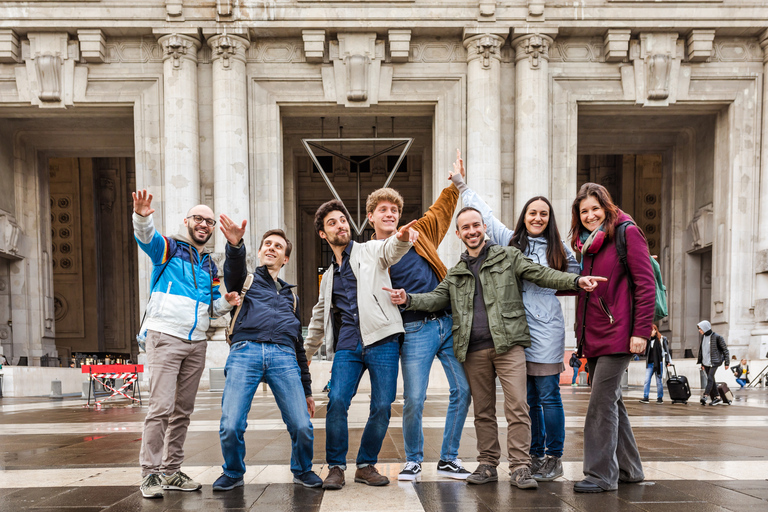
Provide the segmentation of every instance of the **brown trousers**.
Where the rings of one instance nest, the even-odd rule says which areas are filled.
[[[496,467],[501,456],[496,413],[496,376],[500,380],[504,396],[504,412],[508,424],[507,441],[507,453],[510,470],[530,465],[531,426],[527,398],[526,366],[524,348],[520,346],[515,346],[503,354],[497,354],[493,348],[468,353],[463,364],[470,388],[474,410],[474,422],[477,438],[478,462]]]
[[[194,409],[194,403],[205,362],[207,342],[190,343],[176,337],[154,331],[148,331],[146,340],[148,365],[150,373],[150,386],[149,409],[145,418],[140,456],[143,477],[152,473],[160,473],[173,474],[179,470],[184,458],[183,448],[191,415]]]

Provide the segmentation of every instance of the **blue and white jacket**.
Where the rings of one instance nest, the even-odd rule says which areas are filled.
[[[205,341],[210,322],[210,317],[220,317],[233,308],[221,295],[219,290],[220,286],[217,267],[211,258],[208,250],[203,250],[202,254],[188,241],[180,237],[165,237],[155,230],[152,216],[142,217],[134,212],[133,216],[134,234],[139,246],[151,259],[153,265],[151,294],[141,332],[151,330],[167,334],[192,342]]]
[[[531,338],[531,346],[525,349],[526,361],[538,363],[559,363],[563,361],[565,346],[565,330],[564,319],[560,303],[556,296],[556,290],[540,287],[533,283],[523,280],[523,301]],[[472,190],[465,186],[460,188],[463,205],[473,207],[480,211],[487,226],[487,234],[494,243],[507,246],[515,233],[493,216],[492,209]],[[546,256],[547,240],[543,237],[529,237],[527,250],[523,254],[540,265],[549,267]],[[567,272],[580,274],[580,266],[570,248],[563,242],[568,262]]]

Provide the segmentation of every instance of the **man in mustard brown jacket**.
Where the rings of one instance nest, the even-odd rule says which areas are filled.
[[[463,467],[458,455],[462,431],[471,399],[470,391],[462,365],[457,361],[453,351],[452,320],[449,307],[435,312],[403,311],[404,342],[401,349],[401,362],[404,386],[403,429],[406,463],[398,478],[400,480],[412,481],[421,479],[424,438],[422,428],[422,416],[432,362],[437,357],[442,364],[450,386],[450,395],[437,474],[456,479],[466,479],[470,473]],[[435,202],[413,227],[419,234],[417,241],[398,263],[389,268],[393,288],[403,288],[409,293],[424,293],[432,291],[445,277],[447,269],[438,256],[437,249],[450,228],[459,193],[454,184],[445,188]],[[370,193],[366,203],[367,216],[379,240],[385,240],[395,233],[403,211],[403,198],[397,191],[390,188],[383,188]]]

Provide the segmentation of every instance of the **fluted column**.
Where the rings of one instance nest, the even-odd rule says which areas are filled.
[[[759,210],[756,248],[758,253],[755,286],[755,314],[758,324],[752,337],[758,337],[759,341],[753,341],[749,357],[762,357],[766,351],[756,352],[758,346],[762,348],[763,344],[768,345],[768,87],[764,81],[768,75],[768,28],[758,37],[764,53],[763,62],[764,69],[763,80],[762,123],[762,140],[760,164],[760,185],[758,206]]]
[[[247,100],[246,67],[246,51],[251,43],[245,38],[233,35],[215,35],[208,40],[212,53],[214,178],[214,204],[216,213],[225,213],[238,223],[245,219],[250,222],[250,199],[248,153]],[[215,250],[218,254],[224,252],[225,240],[221,232],[216,233]],[[251,246],[252,238],[246,233],[246,242]]]
[[[550,37],[540,34],[528,34],[514,38],[512,43],[515,51],[515,87],[516,94],[515,117],[515,159],[514,206],[515,218],[519,215],[520,209],[530,197],[537,195],[549,196],[551,177],[549,142],[549,93],[548,66],[550,46],[554,40]]]
[[[465,37],[464,45],[467,49],[467,152],[466,156],[467,182],[491,207],[498,215],[501,211],[501,95],[500,49],[506,39],[503,35],[490,33],[483,33]]]
[[[164,166],[163,178],[164,228],[167,234],[173,234],[183,223],[183,219],[190,208],[200,202],[198,111],[197,52],[201,45],[197,38],[179,34],[169,34],[159,38],[159,43],[163,49],[164,69]]]

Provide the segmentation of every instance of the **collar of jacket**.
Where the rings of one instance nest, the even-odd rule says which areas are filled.
[[[481,269],[494,264],[500,259],[504,258],[504,248],[487,239],[486,241],[486,247],[482,250],[486,250],[486,257],[481,266]],[[461,256],[459,264],[463,264],[462,270],[464,269],[471,274],[469,267],[468,259],[470,258],[467,251],[464,251]]]
[[[176,234],[169,237],[174,240],[178,243],[182,243],[191,248],[194,248],[201,256],[205,254],[209,254],[213,252],[209,247],[205,246],[200,250],[185,236],[181,234]]]
[[[265,279],[269,280],[271,282],[275,282],[270,273],[266,265],[261,265],[255,269],[254,273],[259,275]],[[278,277],[277,282],[281,284],[281,289],[286,288],[290,289],[295,287],[297,285],[290,284],[284,281]]]

